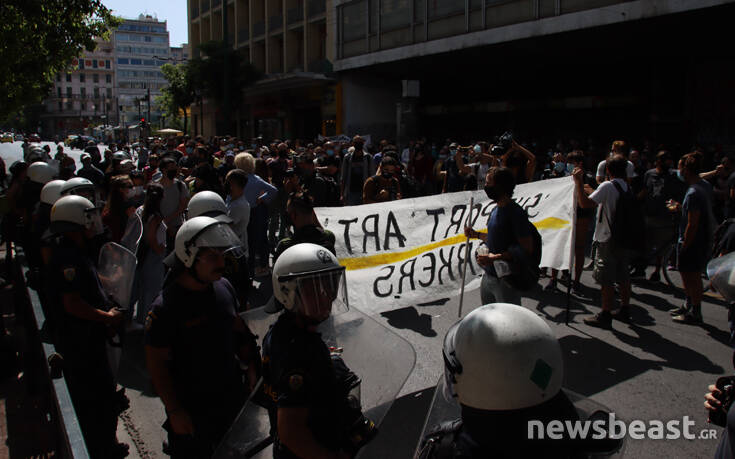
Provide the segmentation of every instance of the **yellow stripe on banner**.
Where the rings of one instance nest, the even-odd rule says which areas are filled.
[[[429,251],[445,246],[457,244],[467,241],[463,233],[454,236],[422,246],[414,248],[401,252],[393,252],[377,254],[360,257],[347,258],[340,260],[340,264],[348,270],[356,270],[369,268],[377,266],[391,264],[408,259]],[[533,223],[538,230],[549,229],[557,230],[564,228],[569,225],[569,221],[553,217],[547,218]],[[480,233],[486,233],[486,230],[481,230]]]

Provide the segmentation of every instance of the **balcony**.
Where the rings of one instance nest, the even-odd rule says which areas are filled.
[[[191,11],[191,16],[193,20],[199,16],[199,10],[198,1],[194,1],[196,2],[192,4]]]
[[[273,16],[269,17],[268,25],[269,27],[269,32],[271,32],[276,31],[282,29],[283,25],[283,16],[281,15],[276,15],[278,16]]]
[[[202,15],[210,10],[210,0],[202,0],[202,5],[201,7]]]
[[[253,24],[253,36],[256,37],[264,35],[265,31],[265,23],[261,21]]]
[[[287,24],[290,25],[299,22],[303,21],[304,15],[303,7],[304,6],[300,5],[296,8],[292,8],[287,11]]]
[[[311,18],[319,15],[325,13],[326,9],[326,0],[308,0],[308,14],[309,18]]]

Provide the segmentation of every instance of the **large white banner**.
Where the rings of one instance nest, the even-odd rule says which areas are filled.
[[[470,198],[475,197],[471,225],[476,230],[486,233],[488,216],[496,205],[488,199],[483,190],[443,194],[391,202],[347,207],[317,208],[316,213],[323,226],[335,234],[337,257],[346,268],[350,304],[363,310],[377,313],[408,306],[432,303],[459,295],[466,244],[463,228],[469,217]],[[529,218],[542,235],[543,245],[541,266],[567,270],[571,265],[573,245],[574,211],[574,184],[571,176],[519,185],[515,189],[513,199],[527,211]],[[466,290],[478,289],[483,270],[475,261],[474,253],[481,241],[471,239],[466,279]]]

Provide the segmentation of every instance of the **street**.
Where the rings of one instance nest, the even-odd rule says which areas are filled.
[[[629,422],[635,420],[659,420],[664,423],[688,417],[696,423],[691,431],[697,436],[710,428],[703,405],[703,396],[708,385],[714,383],[719,376],[732,373],[732,351],[729,345],[727,314],[724,302],[712,294],[706,295],[703,306],[704,326],[694,326],[672,323],[668,310],[682,303],[684,298],[675,296],[665,284],[642,280],[634,284],[632,298],[633,326],[615,322],[613,332],[592,328],[581,323],[583,315],[598,312],[599,294],[589,271],[585,271],[581,280],[589,300],[571,300],[569,326],[565,324],[565,294],[544,292],[540,287],[523,300],[523,305],[546,319],[559,338],[565,357],[564,387],[605,405],[619,418]],[[441,351],[444,334],[457,319],[458,299],[426,298],[423,303],[374,315],[374,319],[408,341],[415,349],[416,363],[382,426],[374,446],[381,458],[409,458],[414,451],[435,386],[444,371]],[[162,451],[164,411],[159,399],[153,393],[143,360],[142,335],[138,334],[127,338],[118,378],[130,398],[131,406],[123,415],[118,427],[119,439],[130,444],[130,457],[153,458],[165,457]],[[629,457],[713,457],[722,429],[716,427],[717,439],[639,440],[626,439],[625,455]],[[0,145],[0,154],[8,166],[21,157],[20,142]],[[259,278],[253,297],[254,305],[263,305],[270,296],[271,281]],[[466,292],[464,314],[479,305],[479,290]],[[77,163],[80,151],[70,151]],[[549,281],[541,278],[541,287]]]

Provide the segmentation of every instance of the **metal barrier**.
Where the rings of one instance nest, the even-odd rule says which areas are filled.
[[[37,356],[38,361],[28,363],[42,369],[36,376],[41,380],[36,383],[45,390],[50,400],[50,418],[56,429],[56,452],[59,457],[73,459],[88,459],[89,455],[64,377],[53,378],[49,364],[49,357],[57,353],[53,345],[42,341],[42,328],[45,321],[45,315],[41,306],[41,302],[36,292],[25,285],[24,281],[29,271],[21,251],[15,253],[13,270],[16,281],[13,288],[18,289],[15,297],[24,300],[16,306],[17,315],[22,316],[27,336],[27,343],[30,348],[28,352],[29,356]]]

